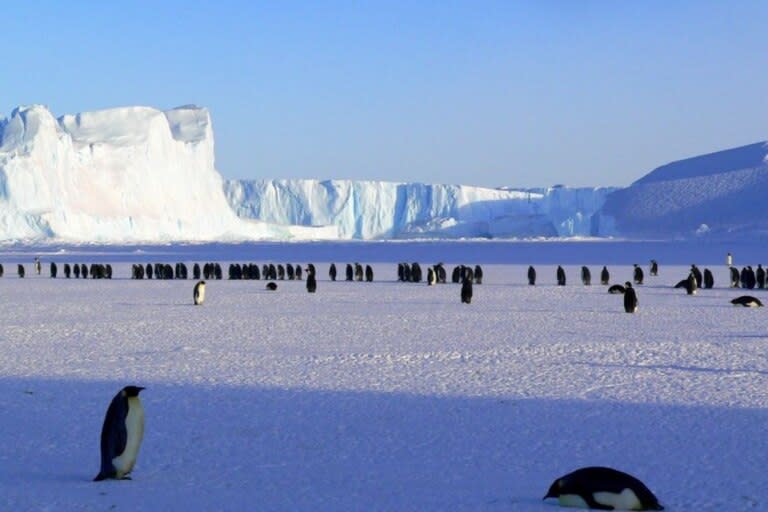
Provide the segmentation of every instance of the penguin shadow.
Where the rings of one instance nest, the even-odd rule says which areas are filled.
[[[99,469],[99,434],[109,400],[126,382],[36,378],[1,378],[0,394],[13,414],[0,415],[0,426],[7,441],[4,456],[13,457],[13,465],[0,470],[0,494],[18,510],[104,510],[104,496],[138,511],[146,503],[166,505],[165,510],[220,510],[222,503],[259,503],[260,510],[416,510],[428,512],[448,510],[555,510],[553,504],[540,500],[555,477],[582,465],[606,465],[631,472],[647,483],[668,510],[697,510],[697,504],[738,502],[747,495],[761,503],[768,501],[768,489],[754,484],[764,472],[764,452],[754,449],[755,439],[762,439],[768,411],[760,409],[570,399],[437,396],[399,392],[323,390],[251,386],[220,386],[186,383],[132,382],[148,386],[142,397],[147,423],[132,482],[116,481],[90,482]],[[24,389],[34,390],[33,396],[17,392]]]

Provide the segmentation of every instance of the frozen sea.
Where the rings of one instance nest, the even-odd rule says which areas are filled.
[[[670,511],[768,511],[766,428],[768,424],[768,332],[765,309],[736,308],[728,301],[746,291],[729,288],[725,254],[733,251],[736,265],[757,265],[767,254],[759,243],[574,241],[560,242],[466,242],[326,243],[133,246],[3,246],[0,253],[5,272],[0,281],[0,431],[4,436],[0,457],[0,510],[102,511],[209,510],[240,511],[555,511],[558,505],[541,499],[554,479],[581,466],[608,465],[643,479]],[[277,292],[266,292],[263,281],[209,281],[204,306],[192,306],[192,280],[129,280],[131,262],[187,263],[211,261],[228,262],[316,263],[319,278],[317,294],[307,294],[304,281],[280,281]],[[127,384],[141,385],[146,418],[145,437],[131,481],[91,482],[99,467],[99,437],[106,407],[117,391]],[[459,286],[397,283],[396,264],[400,261],[434,263],[483,265],[485,277],[469,306],[459,303]],[[613,284],[630,280],[634,262],[646,270],[646,282],[638,287],[639,313],[624,314],[621,297],[608,295],[597,274],[607,264]],[[112,263],[113,280],[50,279],[48,262],[66,263]],[[713,270],[716,287],[692,297],[671,287],[686,275],[691,262]],[[330,282],[326,274],[329,262],[372,264],[375,282]],[[562,263],[568,275],[567,287],[555,286],[555,266]],[[525,275],[528,264],[537,266],[538,285],[528,287]],[[593,285],[580,284],[579,266],[590,266]],[[660,261],[659,277],[648,276],[649,259]],[[42,276],[32,272],[33,256],[43,259]],[[28,277],[18,279],[15,264],[24,263]],[[752,290],[747,293],[767,300],[766,290]]]

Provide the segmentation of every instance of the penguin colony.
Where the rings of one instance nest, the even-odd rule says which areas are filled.
[[[555,479],[543,499],[556,498],[561,506],[589,508],[599,510],[664,510],[656,496],[638,479],[628,474],[611,468],[599,467],[585,467]],[[127,385],[112,399],[104,419],[101,435],[101,467],[94,480],[117,479],[129,479],[136,462],[144,431],[144,412],[138,394],[145,388]],[[230,280],[238,279],[301,280],[306,272],[306,288],[309,293],[315,293],[317,285],[315,266],[310,263],[304,270],[300,265],[284,264],[265,264],[260,268],[254,263],[229,265],[228,276]],[[132,266],[132,279],[187,279],[187,266],[180,262],[174,266],[158,263],[145,265],[137,264]],[[471,304],[473,284],[482,284],[483,274],[481,266],[457,265],[451,271],[451,282],[461,284],[461,302]],[[730,267],[731,288],[764,289],[766,284],[766,273],[761,264],[754,271],[750,265],[740,270]],[[65,278],[112,278],[112,267],[108,264],[66,264],[62,265]],[[699,288],[710,289],[715,285],[712,273],[708,268],[702,273],[696,265],[691,265],[688,275],[675,286],[693,296]],[[638,297],[632,282],[626,281],[624,286],[616,284],[608,288],[609,293],[623,295],[624,308],[629,314],[638,311]],[[397,270],[398,281],[420,283],[424,277],[419,263],[400,263]],[[346,280],[373,282],[372,266],[357,263],[345,265]],[[206,263],[201,266],[195,262],[193,269],[193,278],[222,279],[221,266],[217,263]],[[427,285],[448,282],[444,263],[427,266]],[[746,307],[763,307],[762,302],[756,297],[745,295],[732,299],[731,304]],[[196,282],[193,293],[193,304],[202,305],[205,299],[205,280]],[[644,274],[641,268],[634,264],[632,279],[637,286],[644,283]],[[581,281],[584,286],[591,286],[591,273],[588,267],[581,266]],[[563,266],[558,266],[556,272],[557,286],[566,286],[566,275]],[[611,279],[607,267],[603,266],[600,275],[601,285],[608,285]],[[536,285],[536,269],[530,265],[527,272],[528,285]],[[332,282],[337,278],[336,264],[330,264],[328,276]],[[649,275],[658,277],[658,263],[652,259]],[[58,264],[50,262],[50,278],[57,278]],[[19,277],[25,277],[25,267],[20,263],[17,268]],[[41,272],[41,262],[36,260],[33,267],[37,273]],[[271,281],[266,286],[272,290],[277,289],[277,284]],[[0,264],[0,278],[3,274],[3,268]]]

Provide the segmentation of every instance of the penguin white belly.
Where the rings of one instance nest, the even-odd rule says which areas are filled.
[[[578,508],[588,509],[589,507],[585,500],[581,496],[573,494],[561,494],[558,498],[559,505],[563,507]]]
[[[197,291],[196,304],[200,305],[203,304],[205,297],[205,286],[200,286]]]
[[[642,505],[634,492],[630,488],[625,488],[620,494],[605,492],[598,492],[593,495],[595,501],[603,505],[612,506],[616,510],[641,510],[643,509]]]
[[[136,461],[137,456],[143,436],[144,424],[144,412],[141,403],[137,397],[128,397],[129,411],[125,421],[127,436],[125,449],[122,454],[112,459],[112,464],[116,471],[116,477],[121,478],[131,472]]]

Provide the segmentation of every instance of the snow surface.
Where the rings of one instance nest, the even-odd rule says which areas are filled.
[[[225,182],[225,193],[230,204],[240,217],[282,225],[335,226],[341,238],[373,239],[388,238],[476,238],[592,236],[591,216],[600,209],[606,197],[614,188],[574,188],[560,187],[529,189],[492,189],[473,186],[369,181],[291,179],[287,180],[229,180]]]
[[[559,509],[541,499],[554,478],[584,465],[609,465],[643,479],[670,511],[741,511],[766,509],[764,430],[768,415],[768,360],[765,309],[735,308],[728,301],[742,291],[728,289],[723,247],[667,243],[405,243],[265,244],[116,247],[7,247],[0,258],[6,269],[0,287],[6,300],[0,312],[0,406],[4,448],[0,453],[0,502],[2,510],[247,510],[550,511]],[[264,281],[209,281],[205,306],[192,306],[192,281],[128,280],[130,262],[271,261],[318,264],[318,293],[306,294],[303,282],[280,282],[277,292],[265,292]],[[130,383],[148,387],[142,394],[147,428],[132,481],[91,482],[99,467],[98,440],[105,409],[118,389]],[[396,283],[396,261],[418,259],[422,264],[491,261],[470,305],[459,304],[459,286]],[[660,275],[638,287],[640,312],[625,315],[620,297],[608,295],[604,286],[582,286],[577,279],[580,263],[589,263],[596,278],[601,254],[616,283],[631,277],[631,261],[646,265],[648,253],[659,255]],[[47,269],[50,262],[113,262],[116,279],[109,281],[49,279]],[[365,254],[376,254],[374,283],[328,282],[327,262],[345,263]],[[672,288],[693,261],[712,269],[717,287],[692,297]],[[758,264],[759,244],[730,246],[737,265]],[[569,286],[555,287],[555,261],[565,265]],[[536,264],[540,283],[534,288],[524,283],[527,264]],[[41,253],[45,275],[32,276],[31,261]],[[27,263],[27,278],[16,278],[15,262]]]

